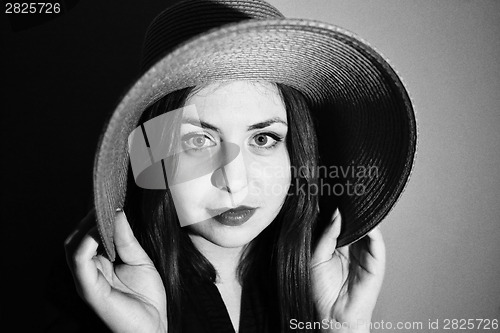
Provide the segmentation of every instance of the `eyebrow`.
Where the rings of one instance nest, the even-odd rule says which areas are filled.
[[[250,131],[255,129],[259,129],[264,128],[276,123],[280,123],[284,125],[284,126],[288,126],[287,122],[278,117],[276,117],[265,121],[254,124],[250,126],[249,126],[247,130]]]
[[[182,120],[182,124],[191,124],[191,125],[204,128],[219,132],[221,131],[216,127],[208,123],[195,118],[183,118]]]
[[[198,119],[186,117],[182,119],[182,124],[190,124],[194,126],[200,127],[215,131],[221,133],[220,129],[213,125],[204,121]],[[287,122],[278,117],[275,117],[262,122],[261,122],[248,126],[247,131],[264,128],[276,123],[284,124],[284,126],[288,126]]]

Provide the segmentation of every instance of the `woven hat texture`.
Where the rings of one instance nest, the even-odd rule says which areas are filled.
[[[401,195],[410,176],[416,151],[417,137],[416,121],[411,101],[400,78],[384,57],[356,35],[337,26],[312,20],[285,18],[276,8],[260,0],[231,1],[227,0],[189,0],[180,2],[165,10],[151,24],[145,37],[141,75],[126,93],[112,114],[101,137],[94,168],[94,197],[99,230],[106,252],[112,261],[115,257],[113,238],[115,209],[123,207],[126,190],[128,166],[127,137],[134,130],[143,111],[166,94],[183,88],[224,80],[258,80],[287,84],[303,93],[317,121],[322,165],[334,167],[342,177],[328,180],[331,186],[351,184],[364,189],[363,195],[324,196],[320,205],[323,214],[338,206],[343,216],[343,225],[337,246],[343,246],[356,241],[383,220]],[[376,176],[368,177],[358,172],[361,167],[376,171]]]

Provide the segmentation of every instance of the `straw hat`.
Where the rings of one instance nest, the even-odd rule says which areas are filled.
[[[319,125],[318,132],[322,162],[328,172],[329,191],[335,194],[324,196],[320,206],[323,213],[338,205],[343,217],[343,225],[337,246],[343,246],[359,239],[379,223],[387,215],[402,193],[411,173],[416,149],[417,128],[412,104],[406,90],[397,74],[382,55],[352,33],[333,25],[311,20],[285,18],[276,8],[260,0],[190,0],[177,3],[160,14],[151,24],[146,35],[143,57],[143,72],[124,96],[112,114],[101,137],[95,160],[94,175],[94,197],[99,230],[106,252],[111,260],[115,259],[113,240],[115,209],[123,207],[126,190],[128,166],[127,136],[136,128],[139,117],[146,108],[168,93],[184,88],[221,80],[258,80],[282,83],[303,92]],[[346,192],[350,183],[351,195]]]

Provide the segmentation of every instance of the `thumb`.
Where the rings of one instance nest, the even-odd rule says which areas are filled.
[[[147,254],[136,239],[124,212],[120,210],[116,215],[115,220],[114,240],[116,249],[119,256],[123,263],[130,265],[135,265],[150,264],[152,262]]]
[[[327,226],[322,235],[317,245],[312,258],[312,265],[314,266],[326,261],[330,260],[335,251],[337,243],[337,239],[340,233],[341,229],[341,215],[337,207],[334,213],[330,225]]]

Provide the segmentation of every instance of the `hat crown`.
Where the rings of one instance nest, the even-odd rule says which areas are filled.
[[[259,20],[281,18],[285,17],[277,9],[266,2],[259,0],[185,0],[177,3],[168,8],[158,15],[152,22],[147,30],[143,47],[142,66],[143,70],[147,70],[166,54],[192,38],[213,29],[221,27],[228,24],[235,23],[247,20]]]

